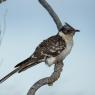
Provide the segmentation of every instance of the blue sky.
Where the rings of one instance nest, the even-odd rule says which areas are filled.
[[[95,9],[95,0],[48,0],[48,1],[52,6],[59,16],[63,23],[67,22],[73,26],[78,29],[82,32],[76,34],[74,38],[74,46],[71,53],[64,61],[64,68],[60,78],[52,87],[45,86],[38,90],[39,91],[35,94],[38,95],[53,95],[51,94],[58,95],[95,95],[95,50],[94,52],[95,46]],[[7,25],[5,34],[2,43],[0,47],[0,78],[1,78],[12,70],[13,70],[15,65],[31,55],[35,49],[37,45],[45,39],[57,33],[57,29],[53,21],[46,11],[38,2],[38,0],[7,0],[7,2],[3,3],[0,7],[0,23],[3,28],[3,17],[5,13],[6,9],[8,12],[7,11],[6,23]],[[10,78],[5,82],[2,84],[0,84],[0,95],[26,95],[26,94],[29,89],[35,82],[41,78],[51,75],[53,71],[53,66],[49,68],[43,63],[41,64],[36,66],[20,74],[16,74]]]

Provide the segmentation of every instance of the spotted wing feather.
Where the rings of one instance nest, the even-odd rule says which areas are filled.
[[[56,36],[53,36],[49,38],[48,39],[43,41],[36,49],[33,55],[37,57],[43,58],[44,57],[49,56],[53,56],[54,57],[58,55],[66,48],[66,44],[64,40],[62,39],[63,38],[58,35],[54,35]]]
[[[54,36],[53,36],[43,41],[35,50],[35,51],[31,57],[16,65],[15,67],[21,67],[20,71],[19,72],[23,71],[29,68],[30,67],[35,65],[43,61],[46,61],[44,60],[48,57],[53,57],[57,56],[64,50],[66,46],[65,42],[60,36],[56,35]]]

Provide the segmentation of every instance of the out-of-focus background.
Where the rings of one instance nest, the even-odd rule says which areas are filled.
[[[80,33],[76,33],[74,40],[75,43],[73,49],[71,53],[64,61],[64,68],[60,78],[58,81],[56,81],[52,87],[45,86],[41,88],[37,91],[36,95],[95,95],[95,0],[48,0],[48,1],[52,6],[56,12],[59,16],[63,23],[67,22],[77,29],[80,29]],[[57,33],[57,29],[54,22],[48,14],[46,10],[39,4],[38,0],[7,0],[7,1],[1,4],[0,5],[0,20],[1,30],[4,26],[3,25],[4,15],[7,9],[6,24],[6,31],[3,38],[2,43],[0,47],[0,79],[14,69],[14,66],[18,63],[22,61],[31,55],[35,49],[37,45],[45,39]],[[24,72],[19,74],[18,73],[9,78],[9,79],[2,84],[0,84],[0,95],[26,95],[26,94],[31,86],[38,80],[42,78],[50,75],[53,71],[53,66],[50,68],[43,63],[31,68]]]

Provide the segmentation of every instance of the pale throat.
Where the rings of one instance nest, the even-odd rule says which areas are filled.
[[[62,32],[59,32],[58,35],[64,39],[62,40],[65,40],[67,42],[72,42],[73,40],[73,36],[68,34],[67,35]]]
[[[59,36],[63,38],[63,41],[64,39],[66,43],[66,47],[63,51],[59,57],[64,59],[71,51],[71,50],[73,46],[73,36],[68,34],[69,35],[64,34],[63,32],[59,32]]]

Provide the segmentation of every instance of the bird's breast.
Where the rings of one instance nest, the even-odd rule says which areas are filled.
[[[61,60],[65,59],[65,58],[71,51],[73,44],[73,40],[69,40],[71,41],[66,41],[66,47],[60,54],[57,58],[59,58],[59,60]]]

